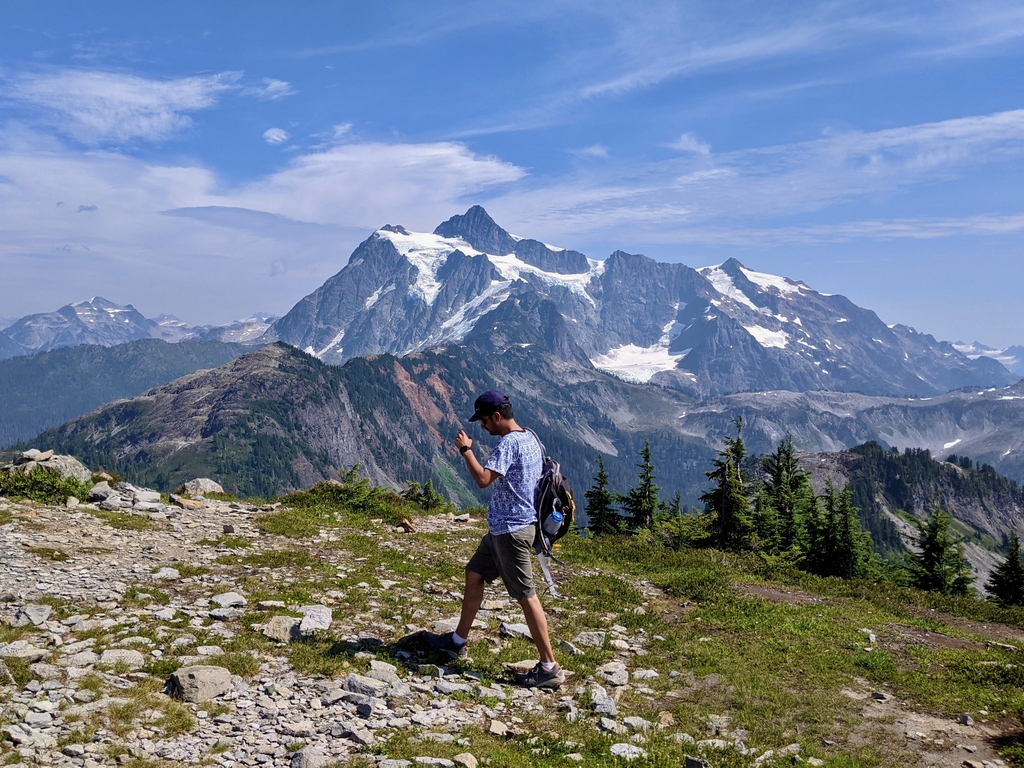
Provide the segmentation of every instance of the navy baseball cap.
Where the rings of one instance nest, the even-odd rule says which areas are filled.
[[[502,405],[509,402],[508,397],[497,391],[486,391],[476,399],[474,405],[475,411],[469,420],[471,422],[478,421],[496,411]]]

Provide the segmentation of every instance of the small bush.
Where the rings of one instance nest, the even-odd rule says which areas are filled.
[[[64,480],[37,466],[33,471],[27,473],[15,472],[0,476],[0,495],[15,499],[29,499],[42,503],[52,504],[63,503],[71,496],[81,499],[86,498],[91,485],[72,479]]]

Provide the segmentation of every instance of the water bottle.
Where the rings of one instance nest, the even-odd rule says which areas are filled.
[[[543,527],[544,531],[551,536],[556,535],[561,527],[564,517],[563,513],[556,508],[544,522]]]

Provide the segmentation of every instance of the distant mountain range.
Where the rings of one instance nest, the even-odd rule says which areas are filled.
[[[121,306],[99,296],[89,300],[67,305],[53,312],[29,315],[12,322],[0,331],[0,360],[22,355],[36,354],[60,348],[87,345],[113,346],[141,339],[154,338],[170,342],[187,340],[228,342],[251,344],[261,337],[276,317],[263,313],[223,326],[191,326],[171,315],[161,315],[154,319],[147,319],[130,304]]]
[[[617,251],[602,262],[568,250],[508,234],[478,205],[438,226],[432,234],[411,232],[400,226],[383,226],[356,248],[346,266],[271,326],[265,338],[286,341],[331,364],[379,352],[403,355],[488,334],[494,350],[533,342],[507,332],[506,321],[520,303],[552,302],[561,319],[560,355],[636,383],[655,383],[699,397],[742,391],[781,390],[858,392],[871,395],[929,396],[965,386],[1006,386],[1018,379],[997,360],[983,354],[969,357],[951,345],[902,325],[887,326],[875,314],[838,295],[822,294],[795,280],[754,272],[732,258],[721,265],[697,269]],[[548,322],[541,319],[534,333],[549,333]]]
[[[970,344],[959,342],[952,344],[957,350],[971,359],[984,357],[996,360],[1013,373],[1018,376],[1024,377],[1024,346],[1018,345],[1002,349],[993,349],[976,341]]]

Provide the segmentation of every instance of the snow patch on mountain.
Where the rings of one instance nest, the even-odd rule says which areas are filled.
[[[730,275],[720,269],[720,265],[704,267],[696,270],[709,281],[718,293],[756,311],[763,311],[756,305],[741,291],[735,285]]]
[[[587,272],[575,274],[564,274],[548,272],[526,263],[513,254],[506,255],[487,255],[488,259],[505,279],[510,281],[521,280],[527,281],[524,276],[532,276],[549,285],[556,285],[565,287],[585,300],[592,306],[597,305],[586,289],[589,284],[603,273],[604,267],[604,261],[588,259],[590,268]]]
[[[753,336],[756,341],[764,347],[784,348],[788,345],[789,339],[789,335],[783,331],[775,331],[758,326],[753,325],[751,326],[744,326],[744,329]]]
[[[456,249],[468,256],[476,256],[481,254],[460,238],[447,238],[433,234],[412,232],[406,233],[382,229],[375,232],[378,237],[389,240],[395,247],[417,270],[417,279],[409,289],[409,295],[422,299],[428,306],[432,305],[443,285],[437,279],[437,272]]]
[[[385,295],[397,289],[393,283],[378,289],[365,300],[364,309],[369,309],[373,306]]]
[[[811,290],[806,286],[784,277],[754,271],[740,266],[740,270],[746,278],[756,285],[763,289],[770,289],[774,288],[783,294],[790,294],[794,293],[798,294],[802,291],[806,291]]]
[[[591,359],[591,363],[600,370],[632,383],[647,383],[656,373],[675,369],[679,361],[685,357],[691,350],[687,349],[678,354],[670,354],[668,348],[671,341],[677,337],[684,327],[676,320],[672,320],[663,329],[663,334],[657,344],[645,348],[632,344],[623,345]],[[672,307],[678,311],[681,304],[677,302]]]
[[[632,383],[647,383],[657,373],[674,369],[685,354],[671,355],[666,347],[659,344],[644,348],[630,343],[610,350],[606,354],[596,356],[591,359],[592,364],[600,370]]]

